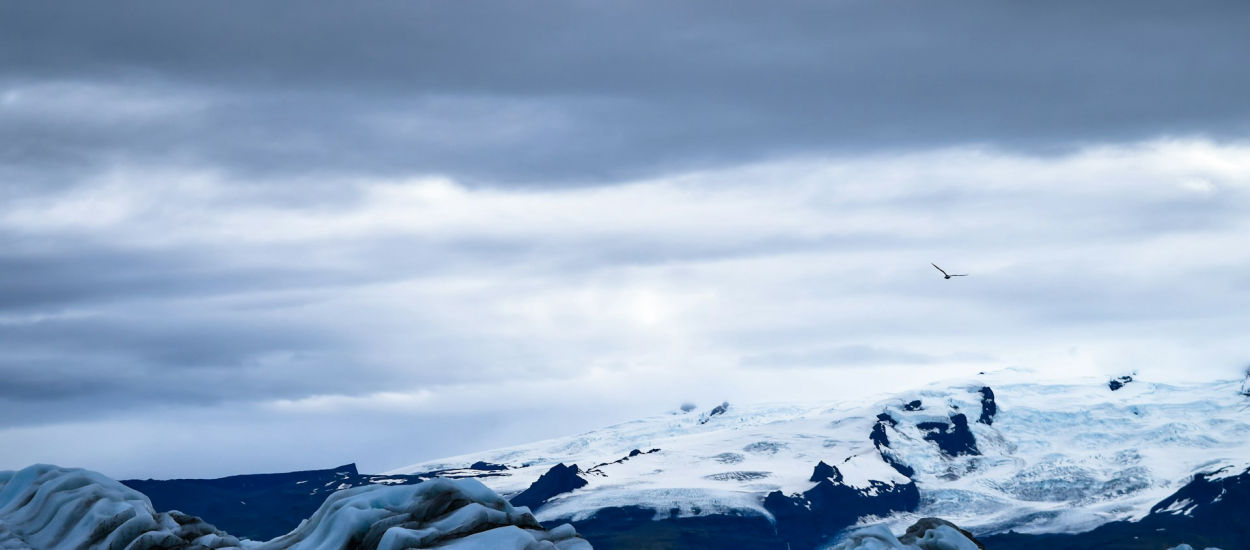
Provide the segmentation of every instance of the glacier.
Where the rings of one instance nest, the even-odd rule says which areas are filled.
[[[741,404],[703,412],[678,410],[569,437],[408,465],[389,472],[397,474],[460,467],[478,461],[509,465],[504,474],[481,481],[506,496],[520,494],[556,464],[601,464],[580,474],[586,484],[549,498],[534,510],[539,520],[572,522],[597,545],[595,517],[646,518],[712,530],[715,517],[759,518],[784,531],[784,520],[765,504],[772,493],[796,499],[813,490],[813,471],[819,463],[837,467],[841,480],[836,484],[869,495],[914,483],[920,492],[917,505],[857,519],[856,526],[880,523],[897,532],[923,517],[941,517],[979,535],[1078,533],[1112,522],[1141,520],[1153,506],[1190,482],[1196,474],[1250,461],[1250,405],[1240,380],[1190,384],[1166,384],[1137,378],[1112,390],[1104,377],[1050,380],[1034,374],[1007,370],[878,397],[817,403]],[[658,451],[612,463],[640,448]]]

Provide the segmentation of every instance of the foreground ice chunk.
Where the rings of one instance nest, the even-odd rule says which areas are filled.
[[[832,550],[981,550],[980,545],[951,524],[930,518],[919,521],[903,538],[895,538],[886,525],[875,525],[852,532],[846,539],[832,548]]]
[[[475,479],[435,479],[415,485],[359,487],[336,492],[307,520],[290,533],[266,542],[241,541],[198,519],[178,512],[156,513],[145,495],[95,472],[39,464],[19,471],[0,471],[0,550],[52,550],[65,548],[135,550],[214,550],[244,548],[251,550],[395,550],[430,548],[457,550],[593,550],[568,524],[545,531],[526,507],[514,507]]]
[[[366,486],[335,492],[310,519],[290,533],[259,546],[257,550],[335,550],[348,547],[357,540],[364,549],[397,550],[409,548],[444,548],[462,550],[485,548],[500,550],[590,550],[590,545],[578,537],[572,527],[565,525],[545,532],[528,508],[513,506],[475,479],[443,479],[439,478],[415,485],[399,486]]]
[[[215,549],[240,547],[239,541],[197,518],[176,512],[156,513],[146,496],[96,472],[45,465],[36,465],[21,470],[0,472],[0,549],[38,550],[68,548],[88,548],[140,550],[151,548],[188,548]]]

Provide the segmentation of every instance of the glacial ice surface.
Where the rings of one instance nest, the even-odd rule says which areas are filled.
[[[392,473],[415,473],[485,461],[508,464],[512,468],[482,482],[506,496],[517,494],[557,462],[597,464],[610,461],[635,448],[657,448],[661,451],[598,467],[585,486],[561,495],[534,511],[541,521],[578,521],[609,507],[635,506],[653,509],[657,518],[732,512],[769,516],[759,503],[772,490],[788,495],[810,490],[812,469],[820,460],[839,469],[849,487],[870,488],[873,481],[895,484],[911,482],[882,459],[883,452],[911,472],[922,498],[918,511],[882,518],[897,530],[924,516],[943,517],[973,532],[1081,532],[1110,521],[1143,518],[1152,505],[1186,483],[1195,472],[1245,460],[1250,454],[1250,419],[1242,411],[1248,403],[1241,380],[1175,386],[1141,379],[1112,392],[1102,377],[1049,380],[1038,374],[1006,371],[860,400],[817,403],[738,404],[700,423],[696,415],[658,415],[569,437],[409,465]],[[968,429],[980,454],[949,454],[925,436],[921,423],[948,423],[957,414],[969,415]],[[970,420],[985,410],[985,396],[992,392],[995,404],[992,424]],[[876,428],[889,446],[879,449],[870,437]],[[921,400],[924,407],[907,410],[914,400]],[[877,422],[880,414],[892,422]]]

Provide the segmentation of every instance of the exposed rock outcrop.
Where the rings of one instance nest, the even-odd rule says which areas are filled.
[[[865,516],[885,516],[895,512],[915,510],[919,504],[919,491],[914,482],[899,484],[871,481],[869,487],[859,488],[824,479],[804,493],[787,496],[779,491],[769,492],[764,501],[764,506],[775,518],[778,534],[793,548],[815,548]]]
[[[883,461],[904,476],[910,478],[915,475],[914,469],[901,461],[890,449],[890,442],[886,427],[896,427],[899,422],[887,413],[877,414],[877,419],[870,433],[869,438],[877,449]]]
[[[992,425],[994,416],[997,414],[997,406],[993,390],[989,386],[984,386],[978,391],[981,395],[981,414],[977,422],[988,425]]]
[[[920,422],[916,427],[925,432],[924,439],[936,443],[944,454],[952,457],[963,455],[979,455],[980,451],[976,446],[975,438],[969,428],[966,415],[962,414],[950,415],[950,424],[939,422]]]
[[[705,424],[713,419],[713,417],[723,415],[727,412],[730,406],[729,402],[726,401],[715,407],[709,412],[701,416],[699,420],[699,424]]]
[[[511,502],[513,506],[526,506],[535,511],[553,497],[557,495],[569,492],[587,485],[587,481],[580,476],[581,471],[576,464],[568,466],[561,463],[554,466],[536,480],[524,491],[512,497]]]
[[[815,467],[812,475],[808,481],[819,482],[827,479],[835,483],[839,483],[843,481],[843,476],[837,467],[829,465],[821,460]]]

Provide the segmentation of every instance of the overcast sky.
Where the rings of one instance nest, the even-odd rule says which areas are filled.
[[[1236,378],[1250,360],[1250,32],[1250,4],[1243,2],[968,2],[835,0],[823,2],[256,2],[0,3],[0,470],[42,461],[96,469],[117,477],[197,477],[334,466],[351,461],[374,473],[422,460],[562,435],[694,403],[832,399],[1013,366],[1050,374],[1140,375],[1159,380]],[[929,262],[972,276],[944,281]]]

